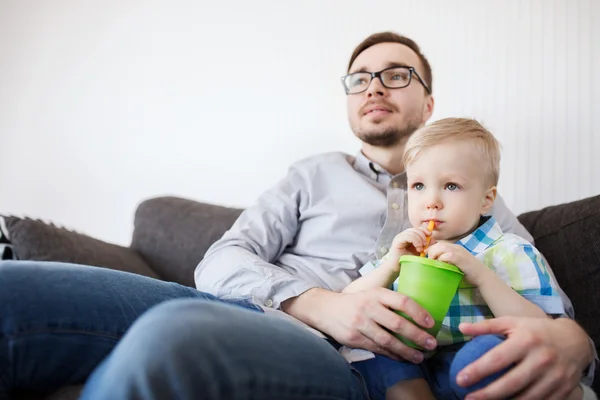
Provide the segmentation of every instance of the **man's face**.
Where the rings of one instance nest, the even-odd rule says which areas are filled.
[[[411,83],[407,87],[396,89],[389,89],[383,86],[378,78],[372,80],[367,90],[361,93],[347,95],[347,104],[349,121],[352,129],[356,136],[365,143],[378,147],[390,147],[407,138],[430,117],[433,107],[433,101],[417,78],[413,76]],[[424,76],[422,65],[416,53],[407,46],[397,43],[380,43],[365,50],[356,58],[349,72],[352,73],[361,71],[376,72],[392,66],[414,66],[420,76]]]

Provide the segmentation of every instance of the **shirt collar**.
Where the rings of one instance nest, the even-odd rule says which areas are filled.
[[[503,235],[502,230],[493,216],[486,216],[481,217],[480,224],[478,228],[470,234],[456,242],[464,247],[473,254],[478,254],[484,251],[489,247]]]
[[[387,175],[391,180],[392,175],[382,167],[376,163],[370,160],[359,150],[355,158],[354,166],[355,170],[368,177],[379,182],[378,175],[382,174]]]

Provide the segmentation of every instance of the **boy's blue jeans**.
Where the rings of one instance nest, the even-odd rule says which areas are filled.
[[[9,399],[10,392],[18,388],[47,394],[67,384],[83,383],[89,377],[82,399],[283,399],[367,399],[366,390],[361,378],[327,341],[286,321],[263,314],[258,307],[247,302],[222,301],[195,289],[119,271],[57,263],[2,261],[0,265],[0,399]]]
[[[505,338],[495,335],[484,335],[474,338],[469,342],[438,348],[433,356],[427,359],[422,363],[417,365],[407,362],[395,361],[384,356],[378,355],[374,358],[352,364],[361,374],[364,378],[372,400],[385,400],[386,389],[401,381],[416,379],[423,379],[427,381],[435,397],[439,400],[450,400],[463,399],[467,394],[484,387],[504,374],[506,370],[501,371],[486,378],[468,388],[459,387],[456,383],[456,377],[462,369],[502,342]]]

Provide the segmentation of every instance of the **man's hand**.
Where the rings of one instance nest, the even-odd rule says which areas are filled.
[[[419,364],[423,359],[423,354],[419,351],[408,347],[387,330],[395,332],[427,349],[435,349],[436,339],[392,310],[400,310],[407,314],[421,326],[429,328],[435,325],[430,315],[413,300],[399,293],[383,288],[376,288],[354,293],[341,294],[317,288],[308,291],[298,297],[286,301],[281,305],[284,311],[332,337],[341,344],[354,348],[361,348],[385,355],[394,359],[402,359]]]
[[[457,385],[467,387],[492,374],[514,364],[513,368],[497,380],[486,387],[469,395],[466,399],[504,399],[509,397],[519,399],[553,399],[558,400],[570,398],[573,393],[578,390],[577,386],[583,371],[592,360],[592,351],[588,336],[574,321],[564,318],[559,319],[503,317],[471,324],[463,323],[458,327],[465,335],[474,336],[485,334],[498,334],[508,337],[505,341],[462,370],[457,377]]]

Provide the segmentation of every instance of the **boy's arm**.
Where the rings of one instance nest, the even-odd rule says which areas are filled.
[[[459,245],[445,242],[441,242],[431,247],[428,251],[428,257],[453,264],[460,268],[469,282],[476,286],[495,317],[507,316],[526,317],[545,317],[549,314],[559,314],[563,312],[562,302],[551,283],[550,277],[537,250],[532,245],[522,246],[516,246],[506,251],[506,255],[495,267],[496,271],[487,267],[464,248]],[[501,276],[505,277],[508,281],[503,280]]]
[[[424,228],[419,227],[408,229],[395,236],[388,254],[373,268],[373,264],[366,264],[363,269],[370,265],[371,271],[366,275],[354,281],[344,288],[343,293],[353,293],[377,287],[389,288],[398,277],[400,269],[399,258],[404,255],[410,254],[417,255],[427,246],[427,237],[432,234]]]
[[[509,286],[493,271],[482,265],[485,270],[481,281],[477,286],[482,296],[495,317],[509,316],[522,317],[546,317],[547,315],[540,307],[523,297]],[[478,262],[480,260],[474,259]]]
[[[391,260],[385,260],[376,268],[366,275],[359,278],[352,282],[343,289],[342,293],[353,293],[377,287],[389,288],[399,275],[399,263]]]

